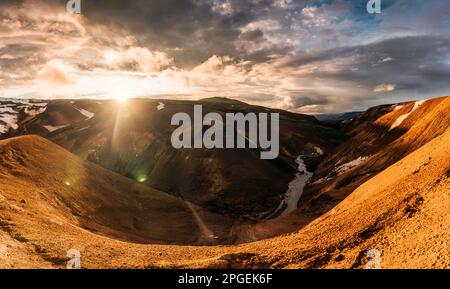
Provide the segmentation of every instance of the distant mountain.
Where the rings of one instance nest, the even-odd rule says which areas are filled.
[[[210,103],[215,103],[237,105],[248,105],[247,103],[237,100],[224,97],[212,97],[208,98],[204,98],[200,100],[203,103],[207,102]]]
[[[336,114],[323,114],[315,115],[316,118],[321,121],[327,121],[336,122],[347,121],[355,118],[363,112],[355,111],[353,112],[348,112]]]
[[[7,136],[9,132],[11,132],[17,129],[19,120],[22,120],[28,117],[31,117],[44,111],[48,101],[36,100],[26,100],[12,99],[0,98],[0,139],[1,139]]]

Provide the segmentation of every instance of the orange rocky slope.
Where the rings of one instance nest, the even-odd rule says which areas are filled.
[[[218,216],[174,197],[128,179],[91,163],[85,162],[58,146],[38,136],[27,136],[0,141],[0,229],[26,241],[27,237],[21,237],[22,229],[17,232],[13,229],[21,224],[41,229],[40,233],[44,233],[47,225],[50,231],[53,225],[57,228],[66,226],[82,228],[121,240],[145,243],[214,243],[218,241],[211,234],[206,234],[197,223],[196,215],[200,217],[219,226],[210,225],[215,232],[227,231],[229,220],[222,216]]]
[[[307,185],[299,202],[299,209],[287,216],[252,225],[243,225],[236,229],[240,241],[248,241],[275,236],[287,232],[293,232],[298,230],[334,207],[351,194],[358,187],[403,158],[441,134],[450,126],[450,97],[442,97],[425,101],[386,105],[371,108],[359,116],[347,125],[347,130],[352,137],[338,147],[327,157],[321,162],[315,171],[311,183]]]
[[[346,197],[358,186],[428,142],[445,131],[450,126],[450,97],[442,97],[419,102],[410,102],[402,104],[387,105],[371,108],[349,124],[349,133],[354,136],[338,148],[326,159],[320,165],[316,171],[311,185],[305,190],[304,208],[315,211],[322,206],[327,203],[336,204]]]
[[[129,267],[227,267],[354,268],[365,267],[367,262],[366,254],[369,249],[378,249],[381,254],[383,268],[450,268],[450,178],[450,129],[361,185],[347,198],[333,209],[299,231],[294,233],[252,243],[234,246],[191,246],[136,244],[126,240],[131,234],[127,225],[129,209],[136,209],[134,201],[109,188],[108,194],[104,193],[107,188],[104,179],[110,177],[110,182],[125,182],[121,177],[84,163],[74,156],[53,144],[38,137],[22,137],[0,142],[2,160],[0,164],[0,241],[0,267],[63,267],[66,260],[66,251],[72,248],[80,250],[82,257],[82,266],[90,268]],[[71,165],[67,168],[86,169],[89,173],[89,189],[83,185],[54,187],[67,179],[66,169],[57,166],[64,160]],[[92,207],[92,200],[108,203],[105,197],[113,196],[122,206],[121,210],[113,210],[108,212],[121,220],[118,224],[103,218],[104,211]],[[161,198],[168,198],[165,194],[137,188],[140,194],[155,194]],[[56,164],[51,175],[44,164]],[[160,217],[159,222],[171,222]],[[79,215],[73,213],[75,209],[80,210]],[[170,205],[178,206],[177,200]]]

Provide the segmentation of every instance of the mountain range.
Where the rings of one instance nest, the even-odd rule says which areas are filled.
[[[69,248],[80,250],[85,268],[364,268],[369,260],[367,253],[373,249],[380,250],[383,268],[448,268],[450,264],[446,251],[450,244],[448,209],[450,202],[450,138],[450,97],[377,106],[333,124],[311,116],[251,105],[230,99],[213,98],[196,101],[135,99],[119,102],[115,100],[0,100],[0,185],[0,267],[41,268],[64,268]],[[207,150],[174,149],[170,143],[170,117],[177,112],[192,114],[193,104],[202,104],[205,112],[216,112],[222,115],[229,112],[276,112],[280,114],[280,156],[274,160],[261,160],[256,149]]]

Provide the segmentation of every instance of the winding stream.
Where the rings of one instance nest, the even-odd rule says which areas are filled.
[[[308,171],[306,166],[303,160],[304,155],[301,155],[295,160],[298,165],[298,172],[293,180],[289,184],[287,192],[285,194],[283,199],[278,207],[268,218],[270,218],[276,215],[284,216],[296,210],[299,201],[303,193],[305,187],[313,176],[313,173]],[[283,210],[280,215],[280,210]]]

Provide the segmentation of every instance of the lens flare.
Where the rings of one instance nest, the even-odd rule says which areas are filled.
[[[141,175],[137,177],[137,181],[140,183],[143,183],[147,181],[148,179],[148,177],[144,175]]]

